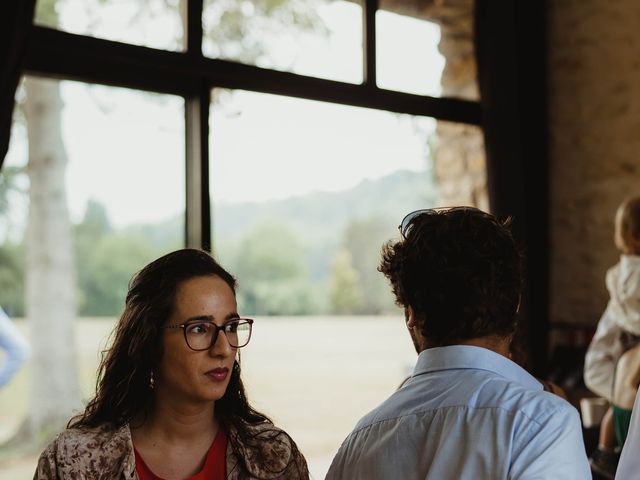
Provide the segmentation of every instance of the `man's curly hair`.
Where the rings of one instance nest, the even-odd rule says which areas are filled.
[[[382,260],[378,269],[390,280],[398,305],[412,308],[422,334],[429,345],[441,346],[454,344],[458,341],[491,335],[508,336],[514,333],[522,286],[521,257],[509,227],[510,219],[501,221],[489,214],[471,207],[457,207],[445,210],[428,210],[412,218],[404,230],[404,238],[396,243],[390,242],[382,248]]]

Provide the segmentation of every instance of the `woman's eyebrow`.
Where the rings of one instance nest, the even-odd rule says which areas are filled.
[[[195,321],[209,321],[213,322],[214,318],[213,316],[209,315],[199,315],[201,316],[196,316],[187,318],[184,322],[185,323]]]
[[[201,315],[187,318],[184,322],[185,323],[196,321],[201,321],[214,322],[216,316],[210,315]],[[225,315],[225,322],[239,318],[240,318],[238,312],[233,312]]]

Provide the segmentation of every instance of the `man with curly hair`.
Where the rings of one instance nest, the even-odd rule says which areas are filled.
[[[591,478],[582,438],[579,416],[575,408],[559,397],[543,390],[542,384],[511,360],[511,341],[515,332],[522,285],[521,257],[507,223],[470,206],[456,208],[420,210],[407,215],[400,225],[401,240],[384,246],[379,270],[389,279],[398,304],[404,308],[406,326],[419,355],[412,376],[399,390],[362,419],[342,444],[328,472],[327,479],[371,480],[382,479],[582,479]]]

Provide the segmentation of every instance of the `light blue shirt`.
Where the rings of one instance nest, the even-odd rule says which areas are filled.
[[[327,474],[326,480],[428,479],[439,480],[472,479],[561,479],[574,480],[591,479],[591,474],[585,452],[578,412],[568,402],[553,394],[543,391],[542,385],[521,367],[503,356],[484,348],[458,345],[424,350],[419,356],[412,376],[404,386],[362,419],[341,446]]]
[[[11,321],[0,306],[0,350],[4,350],[4,359],[0,364],[0,388],[7,384],[20,367],[30,356],[31,350],[27,342],[21,333]]]
[[[616,480],[632,480],[640,478],[640,391],[636,396],[635,403],[633,408],[627,437],[622,450],[615,477]]]

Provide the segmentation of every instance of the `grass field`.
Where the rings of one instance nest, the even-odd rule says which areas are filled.
[[[360,417],[390,395],[412,368],[416,355],[401,317],[267,317],[257,318],[251,343],[242,352],[243,376],[250,400],[254,407],[268,415],[294,438],[307,458],[314,479],[322,479],[339,444]],[[79,356],[81,386],[85,399],[93,390],[98,357],[114,324],[114,319],[84,319],[78,321],[76,342]],[[27,411],[28,399],[29,367],[27,365],[0,394],[0,441],[11,435]],[[36,457],[0,460],[0,480],[26,480],[32,478],[35,467]],[[19,326],[28,334],[27,327],[18,321]]]

